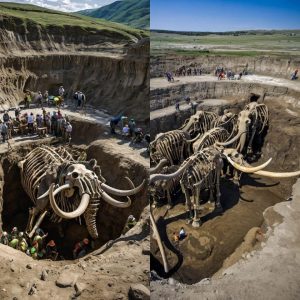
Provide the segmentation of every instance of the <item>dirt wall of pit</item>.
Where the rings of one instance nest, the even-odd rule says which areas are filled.
[[[151,89],[150,94],[150,109],[151,111],[174,105],[177,100],[183,101],[185,96],[189,96],[193,102],[194,101],[205,99],[229,99],[236,100],[247,99],[251,93],[259,95],[261,99],[274,98],[279,98],[283,101],[290,101],[295,102],[300,96],[299,92],[287,87],[256,83],[237,81],[205,81],[203,82],[199,82],[177,85],[170,85],[169,87],[161,89]]]
[[[214,73],[216,67],[219,66],[229,69],[235,72],[240,72],[248,66],[247,70],[251,73],[289,78],[291,73],[296,69],[299,68],[300,60],[300,56],[287,56],[282,58],[280,57],[268,56],[242,57],[237,57],[233,56],[227,57],[215,55],[216,56],[201,56],[197,57],[179,56],[171,56],[173,55],[166,56],[162,55],[162,56],[150,58],[150,73],[152,78],[164,76],[165,72],[168,71],[175,72],[175,70],[183,66],[190,67],[200,67],[207,73]]]
[[[3,203],[3,210],[1,215],[3,219],[3,229],[10,231],[15,225],[21,230],[25,230],[28,218],[29,209],[33,204],[21,185],[20,170],[17,164],[34,147],[38,146],[39,143],[34,145],[29,143],[20,147],[16,147],[13,151],[8,154],[2,154],[1,159],[1,166],[5,175],[0,178],[0,201],[0,214]],[[142,183],[143,179],[147,178],[147,169],[144,165],[129,158],[122,154],[119,149],[111,149],[104,140],[93,141],[89,146],[82,145],[78,148],[74,145],[75,149],[85,150],[87,156],[87,160],[96,159],[101,169],[102,175],[106,180],[106,184],[116,188],[125,189],[131,189],[125,176],[129,177],[133,182],[137,186]],[[130,207],[123,209],[114,207],[108,204],[104,201],[101,201],[97,215],[96,220],[99,237],[94,243],[93,247],[98,248],[108,241],[113,240],[120,236],[123,232],[129,215],[134,215],[138,220],[147,204],[146,187],[140,193],[135,196],[131,196],[132,202]],[[69,259],[75,242],[89,236],[85,225],[80,225],[77,220],[63,220],[62,226],[65,237],[61,238],[57,224],[50,222],[47,216],[41,226],[46,232],[49,232],[49,238],[55,239],[65,255]],[[120,201],[127,201],[127,198],[114,196],[114,198]],[[45,144],[41,140],[39,144]]]
[[[0,20],[0,61],[0,108],[4,109],[15,106],[22,102],[24,97],[23,91],[27,89],[35,92],[49,90],[50,94],[58,95],[58,86],[63,85],[67,93],[67,97],[71,99],[74,92],[80,90],[84,92],[87,99],[87,103],[104,110],[113,115],[121,113],[134,117],[140,122],[149,122],[148,100],[149,96],[149,39],[137,37],[125,40],[116,34],[112,34],[105,32],[96,34],[87,32],[81,33],[79,28],[68,28],[60,29],[51,27],[47,30],[38,26],[31,28],[18,26],[18,19],[5,20],[5,18]]]

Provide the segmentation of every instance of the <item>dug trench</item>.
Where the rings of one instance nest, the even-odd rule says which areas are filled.
[[[72,251],[76,243],[86,237],[92,240],[90,251],[91,252],[99,248],[109,241],[114,240],[126,232],[126,227],[128,216],[133,215],[138,221],[147,204],[146,189],[134,196],[131,196],[132,202],[131,206],[125,209],[113,207],[105,202],[101,201],[96,221],[99,234],[99,238],[94,240],[90,237],[86,228],[84,218],[73,220],[64,220],[60,223],[52,223],[49,219],[49,215],[44,219],[40,227],[48,234],[47,241],[52,239],[56,241],[57,246],[60,256],[60,260],[68,260],[73,259]],[[96,159],[101,169],[102,176],[106,179],[106,183],[113,187],[123,189],[130,189],[129,183],[125,178],[126,176],[130,178],[137,187],[147,175],[147,166],[143,161],[134,160],[126,155],[124,148],[118,149],[118,144],[112,145],[104,134],[106,130],[99,124],[95,124],[76,119],[78,120],[73,122],[76,134],[72,142],[72,146],[67,146],[69,151],[77,153],[85,153],[87,160]],[[29,209],[33,204],[21,185],[20,170],[17,163],[24,158],[26,154],[34,148],[42,144],[52,144],[54,146],[58,146],[62,144],[58,139],[50,142],[40,140],[20,146],[16,146],[9,152],[2,154],[1,160],[3,193],[2,192],[3,204],[2,218],[3,224],[3,230],[10,232],[13,226],[17,226],[19,230],[24,231],[28,222]],[[124,198],[114,197],[120,201],[128,201]]]
[[[174,206],[168,210],[165,204],[153,210],[165,248],[170,270],[168,274],[163,273],[162,258],[154,239],[151,243],[151,270],[155,270],[160,277],[172,277],[181,282],[191,284],[198,282],[203,279],[212,276],[221,269],[226,258],[235,255],[235,251],[243,242],[249,232],[256,232],[251,240],[249,252],[255,247],[259,247],[259,241],[263,240],[264,232],[264,211],[269,207],[290,197],[292,185],[296,182],[296,178],[286,179],[271,179],[263,177],[243,174],[241,181],[240,188],[231,180],[227,178],[221,178],[221,202],[224,210],[222,214],[214,212],[213,207],[207,203],[204,205],[201,217],[202,224],[200,228],[195,228],[185,223],[185,215],[184,197],[180,192],[173,196]],[[221,114],[225,108],[235,112],[241,110],[248,101],[264,102],[269,108],[270,117],[269,126],[262,149],[262,154],[258,162],[264,162],[272,156],[272,161],[265,170],[284,172],[299,170],[300,166],[298,151],[300,144],[299,109],[296,98],[291,97],[287,100],[284,95],[265,93],[250,93],[246,93],[239,100],[235,97],[219,99],[212,93],[209,100],[202,99],[199,104],[198,109],[208,110]],[[177,128],[192,112],[187,108],[178,113],[172,106],[171,112],[159,117],[159,110],[154,110],[151,118],[155,115],[155,121],[151,129],[152,138],[159,132],[163,132]],[[173,239],[173,232],[178,233],[183,226],[188,236],[176,246]],[[242,257],[246,253],[238,253],[233,262]],[[208,195],[203,193],[202,198],[205,202]]]

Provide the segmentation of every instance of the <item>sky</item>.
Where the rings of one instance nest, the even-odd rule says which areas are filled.
[[[225,31],[238,30],[261,29],[300,29],[300,0],[288,0],[284,1],[274,0],[208,0],[151,0],[151,29],[161,29],[181,31]]]
[[[115,0],[0,0],[0,2],[14,2],[26,4],[32,4],[44,7],[51,9],[67,12],[72,12],[80,10],[95,8],[97,8],[111,3],[117,1]]]

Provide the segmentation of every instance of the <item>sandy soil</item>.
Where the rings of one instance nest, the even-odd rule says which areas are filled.
[[[270,218],[268,212],[270,208],[265,212],[265,220],[268,225],[265,241],[261,243],[262,249],[253,251],[246,255],[234,265],[224,271],[220,278],[206,279],[190,287],[172,280],[158,281],[151,283],[151,299],[170,299],[174,298],[187,299],[229,299],[266,299],[279,300],[283,299],[290,300],[299,299],[300,287],[299,277],[300,275],[300,264],[299,249],[300,245],[299,226],[300,204],[300,178],[293,188],[293,200],[276,204],[273,208],[273,214],[278,218]]]
[[[275,194],[273,189],[276,184],[269,180],[264,178],[257,178],[244,175],[242,181],[242,186],[240,189],[231,181],[227,180],[223,180],[221,184],[221,202],[225,212],[221,214],[213,211],[215,205],[207,203],[204,207],[201,216],[202,224],[200,228],[195,228],[185,223],[185,212],[184,197],[180,196],[175,206],[166,213],[164,220],[159,219],[159,227],[167,249],[167,254],[170,270],[170,275],[181,282],[190,284],[195,283],[206,277],[210,277],[218,270],[222,267],[224,259],[230,255],[242,242],[244,237],[251,228],[261,226],[263,219],[261,212],[270,206],[283,200]],[[178,246],[175,245],[173,239],[173,232],[179,232],[180,227],[184,227],[188,234],[187,238],[179,242]],[[151,247],[152,254],[162,261],[155,242]],[[166,206],[154,210],[154,214],[157,219],[166,210]],[[161,270],[157,269],[159,275]],[[158,266],[153,265],[154,268]]]
[[[150,89],[152,90],[162,88],[167,88],[173,85],[180,85],[188,83],[199,82],[214,81],[218,81],[217,77],[210,75],[203,75],[199,76],[195,76],[175,77],[175,82],[169,83],[166,78],[150,78]],[[242,77],[242,79],[238,82],[253,82],[276,86],[281,86],[290,88],[300,92],[300,80],[293,81],[285,79],[279,78],[275,78],[266,76],[254,75],[247,75]],[[226,79],[220,82],[229,81]]]

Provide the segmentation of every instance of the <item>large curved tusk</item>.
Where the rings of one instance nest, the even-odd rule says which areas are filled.
[[[227,146],[233,143],[238,140],[243,133],[246,133],[244,132],[239,132],[237,135],[230,140],[225,142],[217,142],[215,143],[219,146]]]
[[[226,158],[230,163],[233,167],[245,173],[253,173],[259,171],[264,168],[271,162],[272,158],[271,157],[268,161],[261,165],[256,167],[252,167],[242,166],[238,164],[231,160],[229,156],[226,155]]]
[[[105,201],[113,206],[121,208],[126,208],[130,206],[131,204],[131,200],[132,199],[128,198],[128,202],[122,202],[118,201],[110,196],[105,192],[103,192],[102,195],[102,197]]]
[[[64,184],[66,185],[61,186],[58,188],[53,192],[53,196],[55,196],[60,192],[63,190],[71,188],[71,186],[68,182],[68,184]],[[43,194],[36,199],[39,200],[49,195],[50,188],[49,187],[48,191]]]
[[[142,184],[133,189],[129,190],[122,190],[114,188],[109,186],[104,183],[101,184],[102,189],[107,192],[117,196],[129,196],[134,195],[141,191],[144,186],[145,182],[145,180],[143,180]]]
[[[155,172],[159,172],[163,166],[166,166],[164,165],[168,164],[168,160],[164,158],[165,159],[161,159],[157,165],[155,167],[151,168],[150,168],[149,172],[150,174],[154,174]]]
[[[49,197],[51,206],[54,212],[60,217],[66,219],[71,219],[76,218],[83,214],[89,205],[90,195],[86,194],[86,193],[82,195],[81,201],[80,204],[76,210],[72,212],[65,212],[60,209],[56,203],[54,196],[53,187],[54,189],[54,185],[53,183],[50,187],[49,192]]]
[[[192,143],[196,141],[198,139],[200,139],[198,138],[202,135],[201,134],[200,132],[195,138],[188,140],[185,141],[188,143]]]
[[[188,160],[185,165],[180,168],[175,172],[170,174],[151,174],[150,177],[149,182],[150,184],[156,182],[154,181],[165,180],[169,180],[178,176],[182,174],[185,170],[185,169],[191,165],[193,161],[192,160]]]
[[[290,172],[278,172],[262,171],[258,171],[253,174],[255,174],[268,177],[277,178],[288,178],[293,177],[300,176],[300,171]]]

